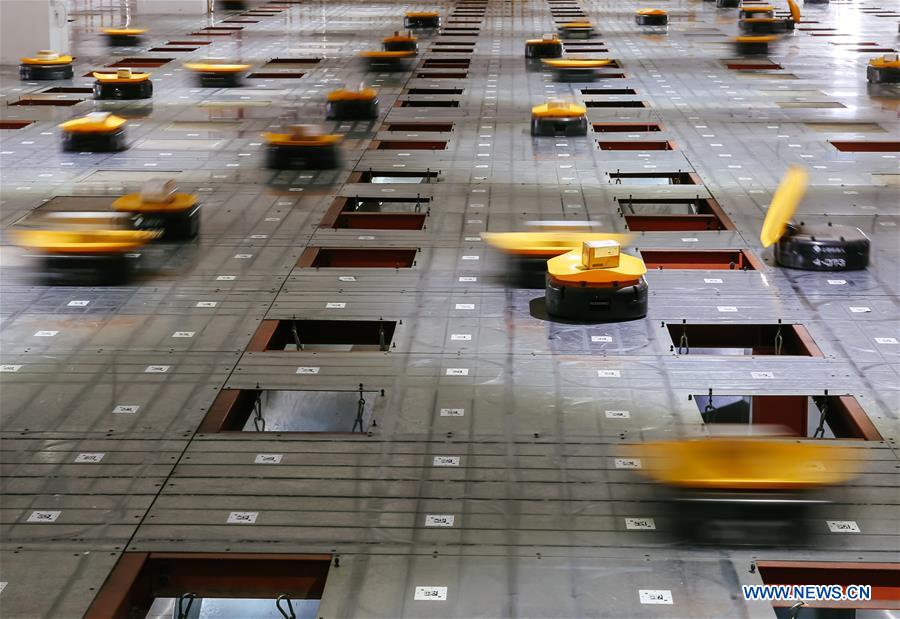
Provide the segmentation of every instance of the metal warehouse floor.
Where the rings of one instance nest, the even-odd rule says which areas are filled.
[[[283,553],[326,556],[331,561],[316,617],[566,617],[773,618],[771,602],[744,602],[739,585],[762,583],[753,561],[896,562],[900,553],[898,243],[900,152],[841,152],[828,141],[898,140],[898,89],[866,87],[865,65],[876,49],[897,47],[897,0],[843,0],[802,7],[804,21],[752,67],[733,69],[737,13],[699,0],[667,0],[668,29],[636,27],[633,2],[582,0],[577,3],[600,30],[589,53],[618,59],[625,77],[564,84],[524,65],[524,40],[556,29],[547,0],[488,0],[483,18],[468,0],[416,4],[307,0],[248,17],[221,11],[209,18],[129,15],[132,24],[150,29],[141,47],[108,49],[98,30],[126,19],[117,3],[81,0],[72,4],[75,80],[65,84],[20,82],[14,65],[2,69],[2,120],[33,120],[24,128],[2,131],[2,412],[1,613],[7,617],[82,617],[123,553]],[[724,545],[695,546],[672,540],[660,502],[647,481],[615,460],[623,444],[706,433],[694,395],[723,394],[853,395],[884,440],[848,441],[866,471],[824,508],[827,520],[856,522],[859,533],[830,533],[823,518],[807,523],[818,536],[813,546],[756,546],[751,534]],[[480,232],[520,230],[531,220],[592,220],[610,231],[626,231],[616,198],[716,198],[735,229],[635,233],[638,250],[743,250],[757,269],[650,269],[648,318],[627,323],[586,325],[548,321],[540,311],[542,291],[508,287],[505,258],[485,248]],[[139,277],[125,287],[41,286],[32,261],[9,239],[8,228],[47,200],[79,195],[100,206],[158,176],[169,176],[202,199],[202,233],[193,243],[149,245],[138,258]],[[838,274],[782,270],[759,244],[759,230],[773,191],[789,163],[809,166],[812,181],[800,217],[853,224],[872,238],[869,269]],[[8,105],[53,86],[91,87],[90,71],[122,58],[171,58],[153,71],[153,103],[124,104],[131,149],[117,154],[62,153],[57,123],[102,107],[81,91],[44,94],[45,99],[81,101],[71,106]],[[222,389],[333,391],[323,408],[347,401],[353,418],[360,382],[365,392],[367,432],[214,432],[200,426]],[[803,325],[822,353],[821,357],[677,355],[664,322],[787,323]],[[303,351],[247,350],[264,320],[395,321],[390,347],[312,347]],[[274,172],[264,168],[262,132],[300,119],[345,135],[343,168],[324,172]],[[550,95],[599,102],[642,101],[645,107],[588,107],[589,122],[659,124],[658,133],[588,133],[587,137],[531,138],[529,110]],[[401,27],[404,10],[440,10],[446,30],[422,37],[415,70],[400,73],[366,74],[355,55]],[[320,225],[338,197],[429,199],[422,230],[367,230]],[[241,89],[199,89],[182,63],[209,55],[241,58],[259,71],[291,70],[302,78],[251,77]],[[389,248],[415,249],[409,268],[318,268],[308,265],[311,248]],[[364,81],[380,89],[381,113],[376,122],[324,122],[324,95],[334,88]],[[695,172],[698,184],[613,183],[615,172]],[[668,140],[672,150],[600,150],[596,140]],[[440,172],[429,184],[394,183],[391,172]],[[389,130],[389,123],[453,123],[450,131]],[[641,604],[641,590],[669,590],[673,604]],[[418,67],[440,58],[471,59],[468,68]],[[404,100],[459,101],[458,107],[401,107]],[[446,587],[446,600],[416,599],[418,587]],[[625,518],[654,518],[655,530],[629,529]],[[416,140],[446,141],[445,149],[415,150]],[[383,173],[388,183],[362,182],[368,170]],[[209,43],[173,52],[171,41]],[[431,88],[463,90],[457,94],[427,94]],[[318,62],[265,64],[276,58]]]

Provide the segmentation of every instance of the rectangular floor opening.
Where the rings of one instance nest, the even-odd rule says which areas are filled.
[[[70,107],[75,105],[83,101],[83,99],[40,98],[36,96],[26,96],[8,105],[11,106],[47,106]]]
[[[276,351],[316,351],[339,352],[386,351],[390,348],[397,325],[397,321],[374,320],[317,320],[287,319],[275,320],[265,319],[260,325],[247,348],[251,352]]]
[[[621,151],[658,151],[675,150],[674,146],[671,141],[667,140],[620,141],[598,140],[597,143],[600,150]]]
[[[585,106],[589,108],[644,108],[649,107],[642,101],[635,101],[586,101]]]
[[[4,120],[0,122],[0,130],[15,130],[23,128],[33,124],[34,121],[28,120]]]
[[[446,150],[447,141],[429,140],[373,140],[369,147],[370,150]]]
[[[318,64],[323,59],[316,57],[306,57],[304,58],[274,58],[268,61],[265,65],[278,64]]]
[[[429,168],[424,171],[373,170],[357,171],[351,173],[347,183],[400,184],[418,184],[435,182],[440,175],[440,171],[431,171]]]
[[[429,198],[401,198],[393,199],[357,197],[352,198],[340,197],[335,199],[322,221],[321,225],[338,229],[373,229],[422,230],[429,212]]]
[[[459,101],[455,100],[413,100],[407,99],[398,101],[397,106],[400,107],[421,107],[458,108],[460,103]]]
[[[53,87],[41,91],[42,94],[93,94],[93,87]]]
[[[463,88],[407,88],[407,94],[412,95],[459,95],[463,94],[464,90]]]
[[[415,260],[418,250],[414,248],[332,248],[310,247],[305,250],[298,261],[297,267],[333,268],[412,268],[415,264]]]
[[[900,151],[900,141],[842,141],[830,140],[829,142],[838,150],[842,152],[896,152]]]
[[[385,123],[384,128],[387,131],[420,132],[448,132],[452,131],[454,126],[452,122],[438,123],[400,122]]]
[[[602,123],[593,123],[592,127],[595,132],[602,133],[629,133],[656,132],[662,131],[660,125],[655,123],[627,123],[606,122]]]
[[[635,95],[637,94],[635,90],[631,88],[583,88],[580,92],[584,95]],[[613,123],[598,123],[601,124],[615,124]]]
[[[252,73],[247,76],[248,79],[298,79],[303,77],[306,73],[285,71],[283,72],[256,72]]]
[[[618,198],[619,212],[625,217],[628,228],[633,231],[687,231],[732,230],[734,226],[717,201],[711,198],[633,198],[629,196],[628,198]]]
[[[294,613],[299,617],[316,617],[331,563],[331,555],[320,555],[181,552],[125,552],[118,560],[110,575],[98,592],[84,617],[88,619],[129,619],[133,617],[177,617],[178,600],[189,593],[195,595],[188,618],[217,617],[223,619],[234,619],[252,617],[280,617],[275,601],[281,596],[288,596]],[[255,523],[259,512],[233,512],[221,523]]]
[[[867,585],[871,587],[871,601],[853,603],[848,601],[834,602],[818,601],[814,603],[815,608],[805,608],[795,617],[802,619],[804,613],[809,614],[812,619],[854,619],[890,617],[893,613],[883,613],[878,610],[900,610],[900,563],[858,562],[771,561],[760,560],[756,562],[762,582],[767,585],[810,585],[817,586],[838,584],[845,588],[850,585]],[[790,619],[793,600],[774,602],[776,619]],[[854,608],[863,611],[856,614]]]
[[[699,177],[692,173],[679,171],[674,173],[656,172],[619,172],[609,173],[610,181],[615,184],[638,185],[694,185],[701,184]]]
[[[680,355],[755,356],[765,356],[770,355],[820,357],[824,356],[805,327],[800,324],[787,324],[767,323],[763,324],[733,323],[690,324],[669,322],[666,326],[674,350]]]
[[[640,252],[647,269],[715,270],[763,270],[763,265],[746,250],[678,250],[674,249],[664,250],[642,250]]]
[[[416,74],[416,78],[429,79],[467,79],[467,72],[420,72]]]

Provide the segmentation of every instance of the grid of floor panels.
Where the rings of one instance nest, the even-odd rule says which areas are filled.
[[[776,617],[770,602],[744,602],[738,585],[761,583],[754,561],[897,562],[900,550],[898,256],[898,90],[865,84],[867,59],[897,46],[897,0],[843,0],[803,6],[803,21],[761,58],[739,59],[732,46],[737,13],[700,0],[666,0],[669,28],[639,28],[633,1],[438,0],[430,5],[355,1],[250,2],[257,11],[218,11],[208,18],[145,16],[101,0],[74,0],[71,18],[76,78],[60,83],[20,82],[15,66],[2,67],[2,244],[0,248],[2,501],[0,505],[0,612],[5,617],[81,618],[123,554],[173,552],[326,555],[332,560],[317,616],[336,617]],[[884,440],[847,441],[865,471],[826,508],[828,520],[856,522],[859,533],[830,533],[823,519],[807,523],[819,538],[814,546],[756,547],[751,535],[713,548],[673,543],[668,520],[647,482],[615,461],[622,445],[652,438],[703,435],[706,431],[693,394],[733,394],[853,395]],[[615,233],[627,230],[619,200],[713,198],[732,225],[723,230],[636,232],[630,252],[744,251],[748,269],[652,268],[648,318],[619,324],[566,324],[545,318],[541,291],[513,288],[504,276],[510,265],[481,241],[481,232],[520,230],[531,220],[592,221]],[[9,227],[47,201],[80,195],[101,206],[161,175],[202,198],[202,231],[196,242],[150,244],[136,258],[137,278],[125,287],[41,286],[32,261],[10,241]],[[790,163],[808,166],[812,181],[800,217],[858,225],[873,241],[869,269],[838,274],[779,269],[757,240],[774,188]],[[230,389],[328,391],[355,405],[362,387],[365,432],[215,432],[208,419]],[[665,323],[776,323],[802,324],[821,352],[819,357],[678,355]],[[566,51],[615,58],[620,66],[591,84],[559,82],[524,62],[524,40],[554,31],[558,5],[579,6],[600,31],[587,45],[566,45]],[[297,121],[318,123],[343,136],[341,169],[314,173],[265,169],[262,133]],[[378,321],[392,329],[372,346],[268,350],[260,332],[277,320]],[[438,10],[444,27],[420,36],[420,53],[408,71],[368,73],[357,56],[400,28],[407,10]],[[62,153],[58,122],[104,108],[126,116],[130,150],[115,154]],[[639,125],[623,133],[589,129],[587,137],[531,138],[530,109],[552,95],[588,102],[589,122]],[[105,104],[91,99],[92,69],[155,57],[153,102]],[[334,223],[344,199],[395,200],[425,217],[412,229],[372,229]],[[326,92],[363,82],[379,89],[380,115],[372,122],[324,122]],[[242,89],[199,88],[182,63],[209,56],[236,58],[254,65]],[[321,267],[329,249],[395,250],[396,267]],[[99,30],[128,20],[150,30],[139,47],[108,49]],[[692,173],[691,184],[648,184],[616,173]],[[830,142],[839,140],[893,142],[893,150],[843,153]],[[608,150],[597,142],[666,141],[668,150]],[[669,590],[672,604],[645,604],[640,591]],[[653,530],[629,527],[627,518],[653,518]],[[430,182],[397,182],[416,171]],[[68,105],[26,105],[37,98]]]

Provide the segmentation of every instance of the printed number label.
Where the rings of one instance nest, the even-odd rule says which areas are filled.
[[[101,452],[99,453],[79,453],[76,457],[74,461],[76,463],[97,463],[101,462],[105,455],[105,453]]]
[[[459,466],[460,462],[460,456],[434,456],[433,461],[433,466],[438,467],[455,467]]]
[[[217,282],[218,281],[232,281],[236,280],[236,276],[232,275],[221,275],[216,277]]]
[[[656,528],[654,519],[650,518],[625,518],[626,529],[631,530],[655,530]]]
[[[175,331],[172,336],[174,338],[190,338],[194,337],[195,333],[194,331]]]
[[[712,284],[720,284],[724,281],[720,278],[705,278],[703,283]]]
[[[475,304],[456,303],[458,304],[455,304],[455,309],[460,310],[472,310],[475,308]]]
[[[857,307],[850,307],[849,309],[851,313],[867,313],[871,312],[871,308],[867,307],[859,306],[855,306]]]
[[[139,410],[140,406],[138,405],[116,405],[113,410],[113,414],[135,414]]]
[[[460,417],[464,416],[464,408],[440,408],[440,416],[445,417]]]
[[[201,301],[196,303],[196,307],[201,308],[210,308],[215,307],[217,306],[217,302],[213,301]]]
[[[56,330],[49,330],[47,331],[39,331],[35,332],[34,337],[54,337],[60,332]]]
[[[605,417],[611,419],[625,419],[630,418],[630,411],[626,410],[605,410]]]
[[[598,370],[597,373],[598,377],[605,378],[609,378],[618,377],[622,376],[619,370]]]
[[[861,531],[856,521],[826,521],[829,531],[833,533],[860,533]]]
[[[472,341],[472,334],[451,334],[450,341]]]
[[[27,522],[36,523],[55,522],[61,514],[61,511],[34,511],[28,516]]]
[[[254,461],[255,464],[280,464],[282,460],[283,456],[282,454],[256,454]]]
[[[595,335],[591,337],[591,343],[605,343],[612,342],[612,337],[607,335]]]
[[[0,372],[17,372],[23,367],[22,365],[4,364],[0,366]]]
[[[733,306],[717,306],[717,310],[720,312],[725,313],[732,312],[736,312],[738,311],[737,307]]]
[[[166,365],[150,365],[145,368],[145,373],[167,373],[171,366]]]
[[[616,458],[614,461],[615,468],[620,469],[642,469],[641,459],[621,458]]]
[[[897,338],[889,337],[878,337],[874,338],[876,343],[881,344],[898,344]]]
[[[455,519],[455,515],[425,515],[425,527],[453,527]]]
[[[346,307],[346,303],[342,302],[329,302],[331,303],[326,303],[326,309],[342,309]]]
[[[751,377],[755,379],[774,379],[775,377],[774,372],[751,372]]]
[[[826,282],[830,285],[846,285],[848,281],[841,279],[830,279]]]
[[[686,238],[681,238],[681,241],[687,243],[692,243],[699,242],[699,239],[694,237],[690,237]]]
[[[298,367],[295,373],[298,374],[318,374],[320,369],[319,367]]]
[[[417,586],[415,589],[414,600],[419,601],[447,601],[447,587],[435,586]]]
[[[227,518],[226,523],[231,524],[235,523],[242,524],[253,524],[257,521],[258,512],[231,512]]]
[[[89,305],[90,301],[88,300],[72,300],[74,301],[68,301],[67,306],[72,307],[84,307],[88,305]]]
[[[468,368],[447,368],[445,374],[448,376],[468,376],[469,372]]]
[[[356,282],[357,278],[354,276],[339,276],[337,281],[344,282]]]
[[[641,604],[665,604],[669,605],[673,604],[673,598],[670,590],[639,590],[639,600]]]
[[[477,277],[469,276],[462,276],[458,278],[459,283],[460,282],[475,282],[477,281]]]

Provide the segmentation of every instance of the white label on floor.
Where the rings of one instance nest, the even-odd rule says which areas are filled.
[[[357,236],[358,240],[375,240],[376,237],[375,236],[367,235],[363,235],[361,236]]]
[[[150,365],[145,368],[144,373],[167,373],[171,366],[165,365]]]
[[[605,378],[620,377],[621,375],[620,370],[598,370],[597,373],[598,377]]]
[[[354,276],[339,276],[337,281],[346,282],[354,282],[358,279]]]
[[[464,416],[465,408],[440,408],[440,416],[445,417],[460,417]]]
[[[414,594],[414,600],[419,601],[446,601],[448,588],[443,586],[416,586]]]
[[[826,282],[830,285],[844,285],[848,282],[847,281],[842,279],[830,279]]]
[[[72,307],[84,307],[88,305],[89,305],[90,301],[88,300],[72,300],[74,301],[68,301],[67,306]]]
[[[861,531],[856,521],[834,521],[828,520],[826,523],[831,533],[860,533]]]
[[[605,417],[611,419],[625,419],[630,418],[630,411],[626,410],[605,410]]]
[[[232,275],[220,275],[216,277],[217,282],[218,281],[232,281],[236,280],[236,276]]]
[[[6,582],[0,582],[0,594],[5,589],[8,583]]]
[[[478,237],[465,237],[465,239],[463,240],[470,242],[480,242],[482,238]]]
[[[853,313],[867,313],[871,312],[871,308],[863,306],[857,306],[853,307],[848,307],[852,314]]]
[[[612,342],[612,337],[607,335],[591,335],[591,343],[603,343]]]
[[[253,254],[235,254],[234,257],[236,259],[248,259],[252,258]]]
[[[104,458],[105,454],[104,452],[90,453],[84,452],[86,453],[79,453],[74,460],[75,463],[99,463]]]
[[[636,458],[615,458],[614,461],[615,468],[620,469],[641,469],[642,467],[641,460]]]
[[[255,464],[280,464],[282,460],[283,456],[282,454],[256,454],[254,461]]]
[[[38,523],[55,522],[61,514],[61,511],[34,511],[28,516],[27,522]]]
[[[469,276],[462,276],[458,278],[459,283],[460,282],[475,282],[477,281],[477,277]]]
[[[473,255],[464,255],[463,257],[462,255],[462,260],[479,260],[481,256]]]
[[[328,302],[330,303],[326,303],[326,309],[341,309],[346,308],[346,303],[344,302]]]
[[[689,237],[691,238],[681,238],[681,241],[686,243],[690,243],[699,242],[699,239],[694,237]]]
[[[724,281],[720,278],[704,278],[704,283],[711,284],[720,284]]]
[[[194,331],[175,331],[172,336],[174,338],[190,338],[194,337],[195,333]]]
[[[625,518],[626,529],[631,530],[655,530],[656,528],[654,518]]]
[[[43,331],[38,331],[34,333],[34,337],[54,337],[60,332],[56,330],[49,330],[45,331],[41,330]]]
[[[717,310],[720,312],[736,312],[738,311],[737,307],[733,306],[717,306]]]
[[[113,410],[113,414],[135,414],[139,410],[140,406],[138,405],[116,405]]]
[[[454,525],[455,515],[432,515],[430,514],[425,516],[425,527],[451,527]]]
[[[450,341],[472,341],[472,335],[470,334],[451,334]]]
[[[751,372],[751,377],[755,379],[774,379],[775,377],[773,372]]]
[[[433,466],[438,467],[455,467],[459,466],[460,462],[460,456],[433,456]]]
[[[2,364],[0,367],[0,372],[17,372],[23,367],[22,365],[6,364]]]
[[[876,337],[874,339],[876,343],[881,344],[898,344],[898,339],[891,337]]]
[[[673,604],[673,598],[670,590],[639,590],[639,600],[641,604],[662,604],[669,605]]]
[[[258,512],[231,512],[226,521],[227,524],[232,524],[236,523],[241,524],[253,524],[257,521]]]
[[[320,369],[319,367],[298,367],[295,373],[298,374],[318,374]]]
[[[196,307],[205,308],[210,308],[215,307],[217,306],[217,302],[213,301],[200,301],[196,303]]]
[[[445,375],[450,376],[468,376],[469,372],[468,368],[447,368],[445,374]]]

